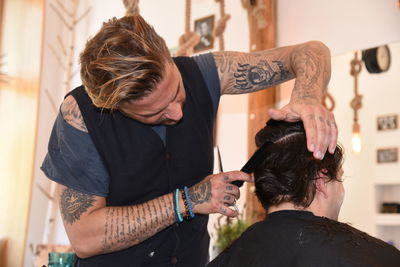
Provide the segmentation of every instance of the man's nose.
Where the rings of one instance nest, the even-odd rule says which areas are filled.
[[[183,104],[178,103],[174,103],[172,104],[171,104],[168,111],[166,115],[167,119],[174,120],[172,121],[177,121],[181,120],[183,116],[182,105]]]

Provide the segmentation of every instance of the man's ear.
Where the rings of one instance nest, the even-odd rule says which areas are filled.
[[[315,181],[316,190],[318,194],[321,194],[324,198],[328,198],[328,193],[326,179],[326,174],[324,174],[323,170],[322,170],[318,172],[318,177]]]

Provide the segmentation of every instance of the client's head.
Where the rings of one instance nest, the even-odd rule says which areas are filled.
[[[344,196],[344,191],[341,179],[343,173],[342,169],[343,151],[341,147],[337,146],[334,154],[327,153],[322,161],[314,158],[312,153],[307,150],[307,145],[304,127],[302,122],[290,122],[269,120],[264,128],[257,133],[256,138],[256,143],[258,147],[268,141],[274,143],[273,148],[267,151],[263,162],[254,172],[255,178],[256,194],[265,209],[269,212],[285,209],[300,209],[312,211],[315,215],[328,217],[332,219],[337,219]]]

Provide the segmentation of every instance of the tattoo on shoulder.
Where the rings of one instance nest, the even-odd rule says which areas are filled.
[[[238,89],[242,91],[252,91],[266,88],[287,80],[292,78],[290,71],[285,67],[282,61],[275,60],[270,63],[265,60],[260,60],[256,65],[246,64],[242,64],[238,63],[238,67],[234,73],[235,83],[234,88]]]
[[[63,217],[65,222],[72,224],[76,221],[80,219],[80,216],[90,208],[96,200],[95,201],[95,196],[86,194],[75,190],[70,188],[67,188],[62,192],[60,201],[60,205],[61,213]]]
[[[211,198],[211,184],[210,180],[208,180],[204,182],[189,188],[188,192],[189,194],[189,198],[193,205],[195,205],[203,203],[209,201]]]
[[[71,125],[72,126],[82,131],[87,132],[88,132],[84,121],[78,105],[74,97],[70,96],[68,96],[64,101],[61,107],[61,112],[65,121]]]

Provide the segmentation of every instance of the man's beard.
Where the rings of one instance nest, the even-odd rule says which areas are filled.
[[[159,122],[161,123],[158,124],[167,125],[175,125],[179,123],[182,119],[181,119],[177,121],[175,120],[165,119]]]

